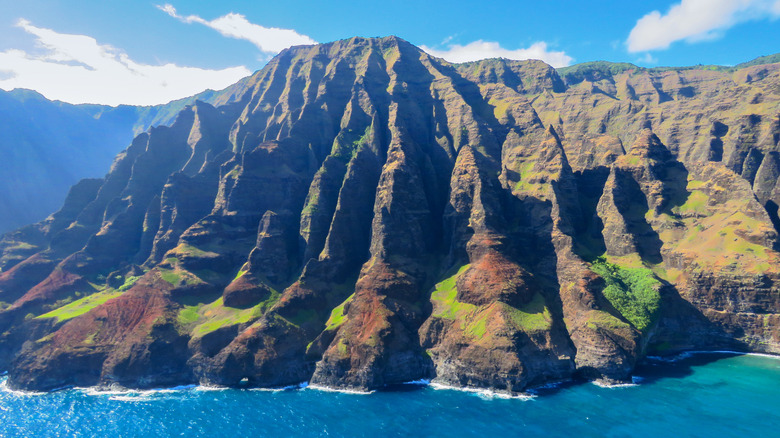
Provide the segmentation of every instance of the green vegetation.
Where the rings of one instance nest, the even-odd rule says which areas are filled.
[[[435,305],[433,316],[445,319],[459,320],[465,335],[478,340],[484,338],[492,321],[504,319],[510,327],[527,332],[550,329],[552,318],[543,296],[537,293],[529,303],[519,309],[499,301],[485,306],[478,306],[457,301],[457,278],[467,270],[470,265],[464,265],[456,273],[437,284],[431,298]]]
[[[129,290],[134,285],[137,280],[141,278],[141,276],[129,276],[125,278],[124,284],[117,288],[117,291],[122,292]]]
[[[703,215],[707,215],[707,206],[709,198],[702,190],[693,190],[688,197],[685,203],[677,208],[677,212],[680,214],[690,214],[694,213]]]
[[[660,308],[660,296],[658,289],[661,283],[655,276],[651,270],[645,267],[627,268],[608,262],[605,258],[601,257],[593,262],[590,268],[604,279],[607,285],[602,293],[618,311],[635,327],[645,334],[655,322]]]
[[[174,269],[170,269],[160,268],[158,265],[157,269],[159,272],[160,278],[174,286],[200,284],[202,281],[199,276],[184,270]],[[206,273],[200,273],[203,275]]]
[[[340,326],[345,321],[345,317],[344,308],[347,303],[351,301],[354,297],[354,293],[338,306],[332,310],[330,317],[326,323],[326,330],[334,330]]]
[[[629,71],[642,71],[647,69],[628,63],[616,63],[604,61],[594,61],[574,65],[557,69],[558,73],[565,82],[569,84],[575,84],[586,80],[595,81]]]
[[[438,304],[434,310],[433,316],[448,319],[457,319],[458,315],[463,312],[468,312],[476,310],[476,306],[470,304],[457,301],[457,291],[456,284],[457,278],[467,270],[471,266],[468,264],[461,266],[455,274],[447,278],[436,285],[431,297],[432,301]]]
[[[512,104],[512,102],[506,100],[502,100],[491,98],[488,103],[489,105],[493,106],[493,113],[496,119],[500,120],[505,119],[510,111]]]
[[[41,344],[46,343],[52,340],[53,339],[56,332],[53,332],[35,341],[37,343]]]
[[[195,276],[187,279],[186,278],[187,284],[196,284],[201,282],[214,283],[220,282],[223,278],[222,275],[214,271],[207,269],[202,269],[198,270],[188,271]]]
[[[339,339],[338,343],[337,344],[337,350],[342,357],[346,357],[348,354],[348,350],[347,346],[344,342],[343,339]]]
[[[180,244],[175,248],[176,254],[182,254],[187,255],[193,257],[206,257],[216,255],[216,253],[210,252],[205,251],[191,245],[185,244]]]
[[[244,268],[246,267],[242,267],[238,272],[234,278],[233,281],[235,281],[239,279],[245,275],[245,274],[249,271]]]
[[[780,53],[770,55],[762,56],[754,59],[750,61],[738,64],[732,68],[735,70],[739,69],[753,66],[758,65],[763,65],[767,64],[780,63]]]
[[[500,303],[512,322],[517,328],[527,332],[542,330],[546,330],[551,327],[552,319],[551,315],[547,307],[543,296],[539,293],[534,295],[531,301],[520,309],[510,306],[504,303]]]
[[[590,329],[605,328],[611,330],[627,329],[631,326],[605,311],[595,310],[591,312],[586,324]]]
[[[352,159],[358,150],[363,146],[367,144],[370,132],[370,125],[362,132],[358,132],[354,130],[342,130],[335,139],[331,154],[335,158],[339,158],[348,161]]]
[[[241,166],[235,166],[231,171],[227,173],[225,177],[228,179],[237,179],[241,171]]]
[[[200,305],[186,306],[181,310],[177,316],[177,321],[182,325],[187,325],[196,322],[200,317],[198,312],[202,305],[201,303]]]
[[[515,183],[513,187],[513,192],[517,194],[530,195],[541,200],[546,200],[551,181],[557,180],[560,175],[557,169],[538,165],[541,159],[537,153],[520,158],[516,165],[515,170],[520,176],[520,180]]]
[[[305,205],[302,211],[302,216],[310,216],[318,212],[319,194],[319,190],[315,190],[310,192]],[[325,172],[325,167],[324,166],[317,172]],[[312,187],[314,188],[314,184]]]
[[[249,323],[257,319],[267,312],[278,300],[281,295],[273,289],[271,294],[262,302],[251,308],[243,309],[228,307],[224,306],[222,298],[208,304],[200,303],[196,305],[185,305],[178,313],[177,320],[180,325],[188,329],[193,337],[200,337],[224,327],[228,327],[236,325]]]
[[[89,345],[93,345],[95,341],[95,339],[98,333],[96,332],[92,333],[91,333],[81,342],[84,344]]]
[[[482,318],[477,318],[466,325],[465,329],[465,333],[469,336],[475,339],[482,339],[485,335],[487,331],[487,322],[488,322],[486,317],[480,317]]]
[[[105,289],[103,291],[87,296],[44,314],[36,318],[56,318],[58,322],[69,320],[78,316],[82,315],[112,299],[122,295],[122,291],[111,289]]]
[[[160,268],[160,277],[167,282],[173,285],[177,285],[181,279],[181,275],[173,270],[164,269]]]
[[[571,66],[556,69],[558,73],[565,82],[569,84],[575,84],[585,80],[596,81],[608,77],[631,71],[642,72],[642,71],[657,72],[695,70],[705,70],[726,72],[730,73],[748,67],[776,63],[780,62],[780,53],[771,55],[759,57],[751,61],[731,66],[709,65],[700,65],[681,67],[659,67],[647,68],[641,67],[628,63],[602,61],[598,61],[582,63]]]

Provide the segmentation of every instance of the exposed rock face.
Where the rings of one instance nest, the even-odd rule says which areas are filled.
[[[0,183],[0,234],[42,219],[60,206],[68,193],[68,188],[86,176],[98,177],[104,175],[114,156],[137,134],[152,126],[170,125],[182,109],[198,100],[218,105],[233,101],[237,95],[244,93],[249,85],[247,78],[221,91],[208,90],[191,97],[156,106],[139,106],[121,105],[114,107],[103,105],[74,105],[58,101],[50,101],[33,90],[15,89],[9,92],[0,89],[0,172],[3,176]]]
[[[0,243],[0,368],[8,368],[12,387],[48,390],[70,385],[158,386],[192,382],[273,387],[303,382],[364,391],[422,378],[450,385],[518,392],[534,385],[577,377],[623,382],[644,356],[698,348],[727,348],[780,354],[780,259],[777,236],[780,168],[779,65],[755,66],[733,72],[640,70],[569,75],[569,84],[544,62],[492,60],[453,66],[393,37],[379,39],[354,38],[324,45],[287,49],[242,85],[244,90],[219,107],[200,102],[182,111],[174,124],[141,134],[119,155],[105,180],[85,180],[73,188],[62,210],[43,222],[5,235]]]

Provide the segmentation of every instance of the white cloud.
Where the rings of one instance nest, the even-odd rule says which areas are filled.
[[[428,53],[434,56],[442,58],[450,62],[457,63],[467,62],[490,58],[505,58],[515,60],[538,59],[546,62],[554,67],[564,67],[572,64],[573,58],[567,55],[562,51],[549,51],[546,42],[536,42],[529,47],[513,50],[502,48],[499,43],[480,40],[478,40],[465,45],[452,44],[448,46],[446,50],[441,50],[428,47],[423,45],[421,48]]]
[[[774,19],[780,17],[780,0],[681,0],[681,2],[672,6],[666,14],[656,11],[651,12],[639,19],[626,40],[629,53],[667,49],[672,43],[682,40],[697,42],[720,37],[724,31],[741,22],[769,17]]]
[[[317,43],[307,35],[302,35],[291,29],[268,28],[249,22],[244,15],[233,13],[228,14],[210,21],[195,15],[181,16],[171,4],[163,4],[156,7],[173,17],[185,23],[198,23],[216,30],[224,36],[232,38],[246,40],[252,43],[262,51],[268,53],[277,53],[288,47],[296,45],[310,45]]]
[[[218,70],[212,70],[168,64],[162,65],[148,65],[135,62],[124,52],[108,45],[100,45],[94,38],[83,35],[61,34],[49,29],[35,27],[28,20],[20,19],[16,25],[35,37],[40,53],[29,53],[19,50],[7,50],[0,53],[0,88],[7,90],[18,88],[34,89],[48,98],[76,104],[85,103],[147,105],[158,104],[193,95],[208,88],[215,89],[225,88],[251,73],[246,67],[240,66]]]
[[[642,57],[638,58],[635,62],[639,64],[656,64],[658,63],[658,59],[654,57],[649,53],[645,53]]]

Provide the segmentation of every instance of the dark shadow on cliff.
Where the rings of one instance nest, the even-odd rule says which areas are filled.
[[[643,261],[655,264],[662,262],[661,249],[663,243],[658,234],[647,221],[646,216],[650,209],[647,199],[641,189],[639,184],[630,174],[619,171],[616,174],[616,182],[622,192],[620,198],[617,194],[613,195],[615,199],[615,205],[625,221],[627,230],[634,238],[636,249]]]
[[[703,313],[690,302],[683,298],[675,286],[661,279],[663,286],[660,290],[661,298],[661,311],[656,328],[647,345],[646,351],[647,355],[668,355],[696,349],[734,349],[747,351],[745,347],[734,339],[735,335],[727,333],[705,317]]]
[[[642,385],[654,384],[665,379],[672,378],[678,379],[692,375],[697,367],[705,366],[723,359],[741,356],[742,354],[737,352],[731,353],[709,352],[698,352],[663,358],[652,358],[646,359],[639,364],[635,370],[635,374],[639,379],[638,383]]]
[[[606,252],[603,233],[603,224],[596,211],[598,203],[603,191],[610,172],[609,168],[603,166],[592,169],[587,169],[574,173],[578,191],[578,198],[582,215],[582,220],[572,224],[575,232],[572,237],[574,242],[573,251],[584,260],[591,261]]]
[[[780,221],[779,208],[777,203],[769,199],[764,206],[776,231],[777,231],[780,236]],[[776,251],[780,251],[780,239],[775,242],[774,248]]]

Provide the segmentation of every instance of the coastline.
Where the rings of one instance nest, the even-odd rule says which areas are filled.
[[[236,430],[243,435],[303,437],[314,436],[353,436],[357,434],[403,437],[418,434],[464,438],[484,436],[534,436],[567,437],[630,436],[653,438],[670,430],[679,436],[722,436],[735,421],[746,425],[737,432],[772,437],[772,424],[777,417],[780,361],[756,357],[702,356],[675,364],[664,364],[639,371],[646,381],[632,388],[610,389],[576,382],[544,385],[550,389],[531,399],[505,399],[478,392],[424,388],[425,381],[407,382],[408,387],[388,388],[369,397],[314,390],[265,391],[233,390],[211,386],[187,386],[172,390],[115,393],[111,395],[99,391],[69,390],[38,397],[19,396],[0,391],[0,436],[177,436],[183,434],[198,436],[220,436],[227,430]]]
[[[384,390],[382,389],[364,391],[353,389],[337,388],[305,382],[282,387],[264,388],[258,387],[238,388],[223,386],[187,384],[161,388],[145,389],[137,389],[115,386],[71,387],[65,387],[46,392],[11,389],[7,386],[8,371],[0,373],[0,391],[20,396],[40,396],[68,390],[76,391],[92,396],[106,396],[118,400],[137,401],[155,394],[175,393],[185,391],[217,391],[236,390],[270,392],[291,391],[309,389],[318,391],[340,393],[354,395],[370,395]],[[469,393],[485,398],[515,399],[525,401],[532,400],[539,396],[539,392],[578,382],[574,379],[552,382],[526,388],[522,393],[471,387],[461,387],[438,382],[434,379],[420,379],[401,383],[403,385],[426,387],[436,390],[448,390]],[[745,352],[730,350],[692,350],[668,356],[648,356],[643,359],[648,362],[675,363],[699,355],[722,355],[763,357],[780,360],[780,354]],[[611,383],[599,379],[581,382],[608,389],[635,387],[641,385],[642,377],[632,376],[632,383]]]

